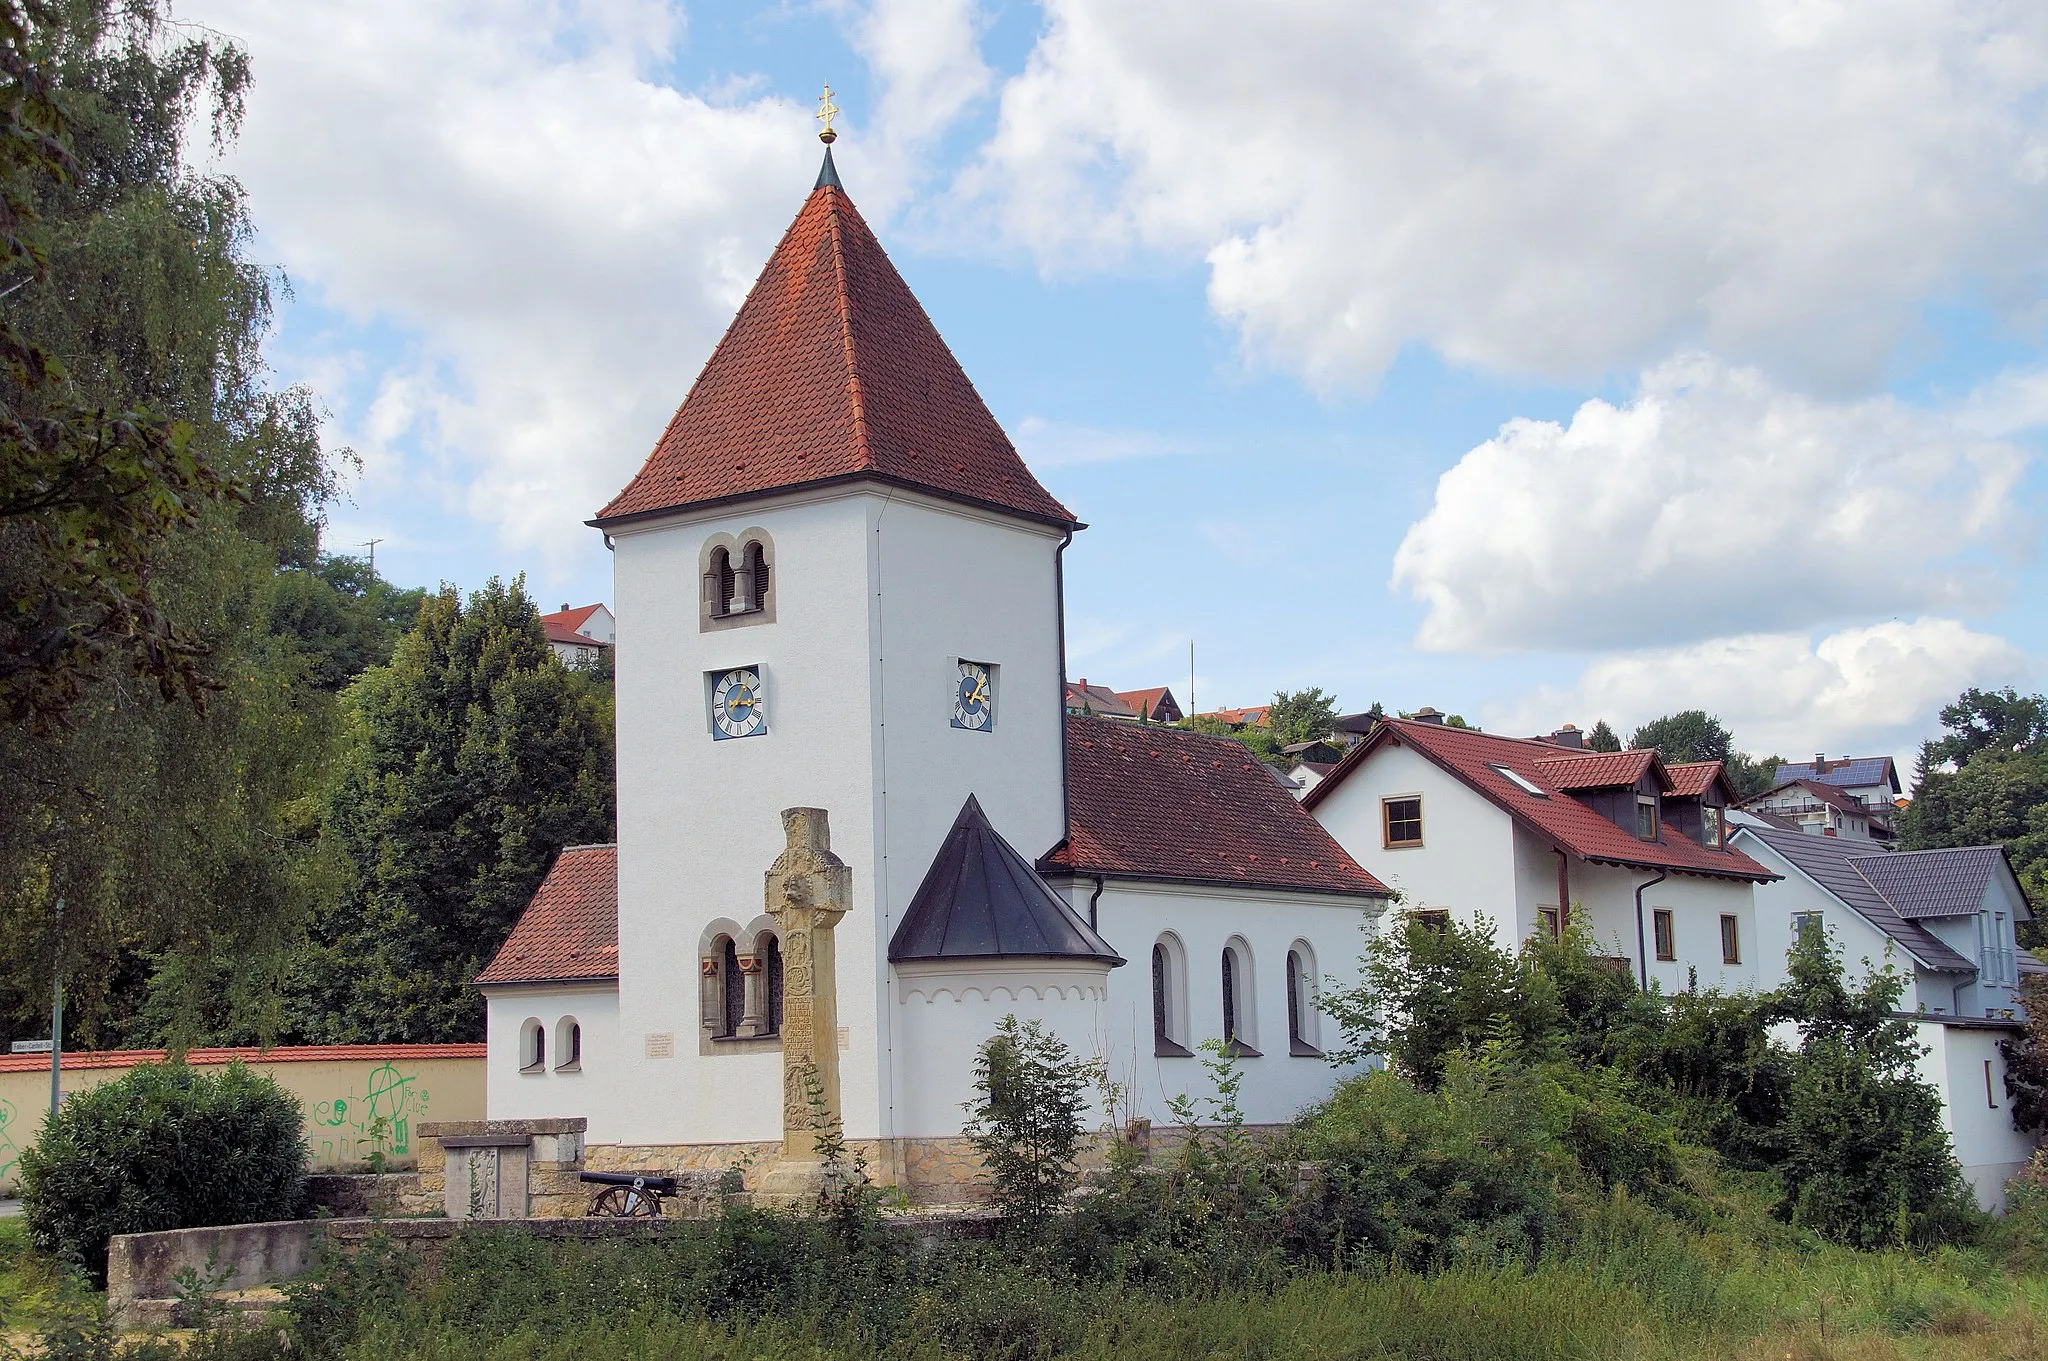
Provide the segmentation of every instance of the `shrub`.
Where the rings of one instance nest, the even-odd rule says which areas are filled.
[[[120,1078],[70,1097],[20,1159],[23,1201],[32,1241],[45,1252],[83,1268],[98,1285],[105,1282],[108,1238],[116,1234],[289,1218],[300,1208],[305,1165],[299,1104],[272,1081],[235,1062],[215,1075],[177,1064],[142,1065]]]
[[[998,1023],[997,1033],[981,1045],[976,1064],[976,1098],[964,1105],[969,1117],[964,1133],[982,1159],[995,1203],[1015,1222],[1033,1231],[1062,1204],[1075,1183],[1077,1151],[1085,1130],[1084,1119],[1093,1066],[1076,1058],[1069,1047],[1035,1020],[1021,1023],[1011,1014]]]

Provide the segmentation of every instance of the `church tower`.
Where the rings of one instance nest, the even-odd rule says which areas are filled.
[[[851,871],[851,907],[836,929],[840,1079],[849,1139],[892,1138],[903,1132],[904,1071],[888,946],[970,796],[991,828],[1028,856],[1044,853],[1064,836],[1061,553],[1079,523],[1030,473],[841,186],[828,146],[817,183],[642,469],[594,521],[615,550],[618,809],[616,1077],[586,1100],[593,1144],[725,1144],[774,1141],[781,1135],[780,948],[762,905],[763,873],[785,844],[781,809],[818,807],[829,814],[831,848]]]

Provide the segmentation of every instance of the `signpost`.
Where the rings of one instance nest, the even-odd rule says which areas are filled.
[[[55,1117],[61,1101],[60,1083],[62,1050],[63,991],[61,966],[62,954],[62,927],[64,903],[60,895],[56,909],[57,947],[53,970],[53,1009],[50,1048],[51,1057],[50,1114]]]

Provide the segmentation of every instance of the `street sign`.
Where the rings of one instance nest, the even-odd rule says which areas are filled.
[[[18,1054],[47,1054],[52,1052],[52,1041],[46,1039],[42,1040],[17,1040],[12,1043],[11,1052]]]

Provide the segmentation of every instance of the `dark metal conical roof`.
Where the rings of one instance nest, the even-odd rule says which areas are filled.
[[[890,944],[888,959],[893,963],[930,959],[1037,958],[1096,959],[1115,967],[1125,962],[1067,903],[1052,891],[1028,862],[994,830],[973,795],[969,796],[930,866]]]

